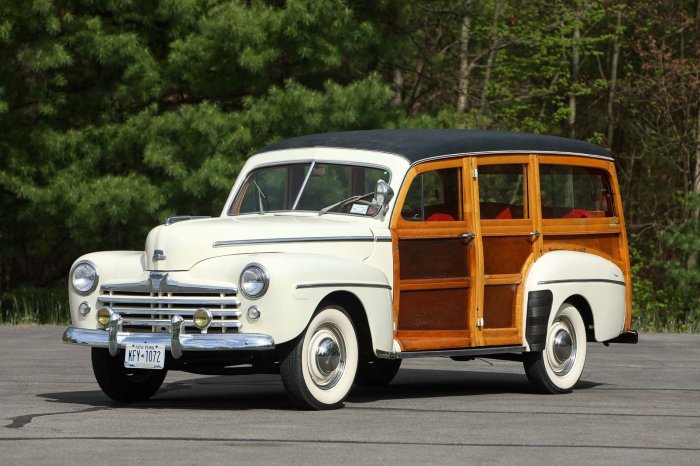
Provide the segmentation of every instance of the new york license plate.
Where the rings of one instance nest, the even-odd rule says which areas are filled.
[[[127,344],[125,350],[124,366],[127,368],[150,369],[164,369],[165,353],[165,345],[137,344]]]

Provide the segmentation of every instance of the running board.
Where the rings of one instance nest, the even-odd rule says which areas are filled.
[[[466,348],[462,349],[435,350],[421,351],[410,351],[395,353],[378,352],[378,356],[383,358],[396,359],[432,357],[440,357],[485,356],[494,354],[511,353],[519,353],[527,350],[525,346],[496,346],[494,347]]]

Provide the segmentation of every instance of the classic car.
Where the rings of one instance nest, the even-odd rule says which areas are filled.
[[[572,390],[582,375],[588,342],[637,343],[637,333],[631,329],[631,287],[628,248],[614,159],[608,151],[591,143],[552,136],[472,130],[372,130],[308,135],[280,141],[258,150],[243,166],[219,217],[173,216],[149,232],[143,251],[100,251],[79,257],[69,273],[69,293],[72,324],[64,333],[64,342],[91,346],[94,375],[104,393],[117,401],[142,401],[157,393],[169,369],[205,374],[278,373],[293,404],[306,409],[339,408],[354,384],[378,386],[390,383],[405,358],[448,357],[458,361],[492,357],[522,361],[527,378],[542,392],[560,393]]]

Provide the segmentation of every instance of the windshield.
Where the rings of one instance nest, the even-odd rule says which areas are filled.
[[[372,195],[378,180],[390,181],[390,175],[387,169],[355,165],[311,162],[264,167],[251,172],[235,199],[228,215],[295,210],[304,211],[331,212],[373,216],[380,210],[372,202]]]

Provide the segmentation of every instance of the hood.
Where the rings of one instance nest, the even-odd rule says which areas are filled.
[[[188,270],[202,260],[226,255],[277,252],[313,253],[355,257],[363,259],[372,253],[374,236],[372,231],[367,225],[359,224],[356,219],[348,219],[337,216],[292,216],[267,214],[192,220],[159,226],[151,230],[146,241],[146,257],[148,270],[168,271],[177,270]],[[342,241],[349,241],[354,247],[348,248]]]

